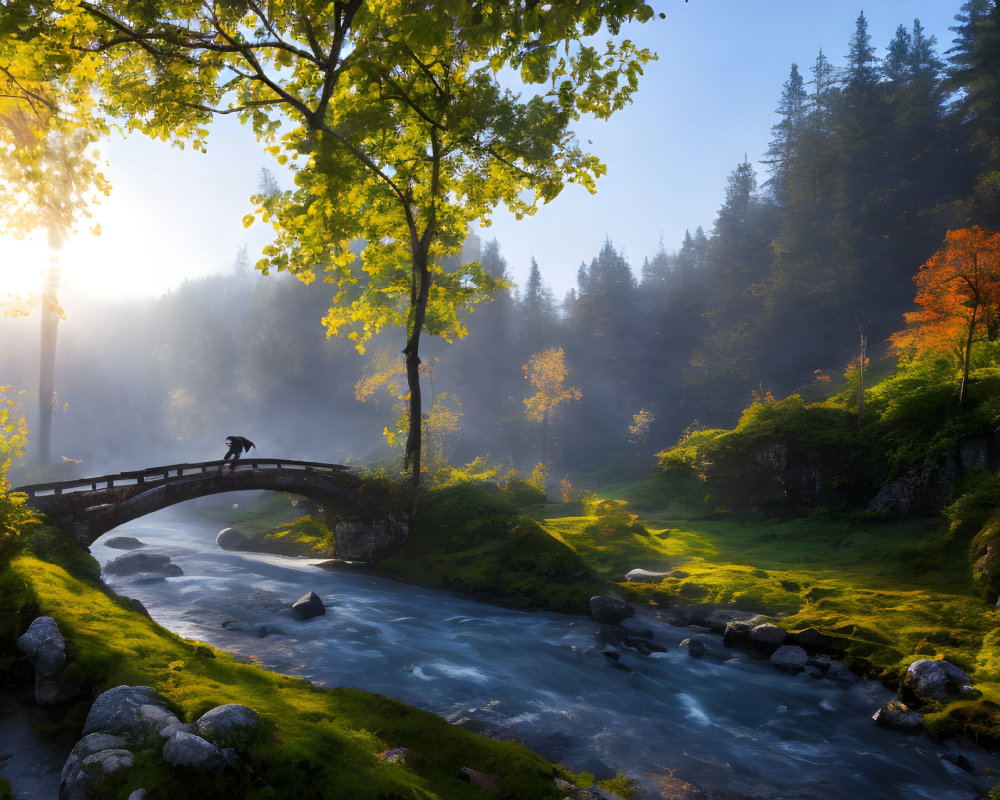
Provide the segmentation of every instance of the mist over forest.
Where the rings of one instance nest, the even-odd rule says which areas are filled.
[[[497,464],[528,471],[541,459],[540,427],[526,418],[524,401],[532,392],[524,371],[534,353],[562,347],[570,385],[582,395],[549,423],[551,474],[607,477],[650,466],[654,455],[691,427],[731,425],[755,393],[782,396],[799,390],[816,397],[841,383],[864,335],[874,367],[914,301],[913,276],[952,229],[973,225],[1000,228],[1000,102],[996,70],[982,69],[981,47],[969,22],[972,9],[1000,24],[991,2],[967,2],[958,13],[953,43],[938,43],[915,21],[901,25],[890,42],[872,42],[862,15],[839,63],[820,51],[812,65],[790,65],[788,80],[777,93],[770,149],[763,161],[737,163],[723,187],[715,221],[631,264],[614,245],[614,230],[590,262],[579,265],[576,287],[560,299],[546,285],[546,265],[532,263],[527,284],[502,289],[465,319],[469,335],[453,342],[427,341],[424,351],[429,467],[487,456]],[[286,275],[259,276],[238,252],[236,270],[191,282],[160,298],[123,304],[74,304],[59,328],[52,455],[54,476],[66,477],[222,458],[227,434],[245,435],[258,445],[253,455],[361,464],[398,462],[385,437],[401,414],[392,387],[404,385],[386,371],[402,367],[400,332],[384,332],[360,356],[346,338],[327,338],[322,325],[334,288],[319,281],[307,286]],[[38,320],[32,317],[0,320],[0,373],[24,395],[29,427],[37,420]],[[496,278],[509,274],[501,242],[469,238],[463,258],[476,258]],[[653,415],[648,434],[628,431],[643,409]]]

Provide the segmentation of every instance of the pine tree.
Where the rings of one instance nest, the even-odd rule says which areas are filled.
[[[844,82],[847,89],[869,89],[877,84],[879,75],[878,60],[868,32],[868,23],[862,10],[857,19],[855,32],[850,42],[846,72]]]
[[[770,165],[771,178],[764,185],[770,189],[776,201],[780,204],[787,202],[787,177],[789,166],[795,156],[806,120],[809,100],[803,79],[796,64],[792,63],[788,80],[784,84],[777,111],[779,122],[772,127],[773,138],[763,163]]]
[[[1000,6],[974,0],[963,5],[956,19],[961,24],[951,29],[957,33],[954,47],[949,52],[952,66],[949,87],[962,93],[956,104],[956,112],[961,123],[969,157],[968,174],[973,180],[971,211],[973,220],[991,228],[1000,228]]]

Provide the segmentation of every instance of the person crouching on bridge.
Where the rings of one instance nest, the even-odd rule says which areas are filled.
[[[242,452],[249,452],[250,449],[255,447],[254,443],[245,437],[239,436],[229,436],[225,439],[229,449],[222,460],[227,461],[232,457],[232,462],[229,469],[234,468]]]

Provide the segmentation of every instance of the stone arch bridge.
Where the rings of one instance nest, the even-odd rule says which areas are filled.
[[[344,465],[292,460],[251,458],[234,461],[215,461],[158,467],[97,477],[14,487],[12,491],[28,494],[28,505],[44,514],[63,531],[86,548],[103,534],[133,519],[194,498],[230,491],[267,490],[300,495],[313,500],[322,507],[327,524],[336,534],[335,557],[350,561],[377,562],[400,547],[408,534],[407,514],[391,509],[386,492],[373,489],[373,484]]]

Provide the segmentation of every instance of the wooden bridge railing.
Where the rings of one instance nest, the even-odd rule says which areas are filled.
[[[13,487],[11,491],[24,493],[31,497],[61,494],[76,491],[94,491],[120,486],[160,482],[191,475],[222,469],[240,471],[262,469],[285,469],[329,472],[344,471],[350,468],[343,465],[318,462],[278,459],[245,458],[237,461],[215,461],[172,465],[97,477]]]

